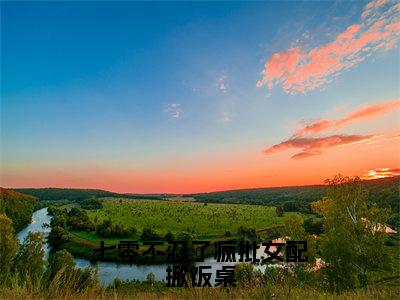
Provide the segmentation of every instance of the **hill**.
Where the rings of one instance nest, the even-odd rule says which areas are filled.
[[[19,188],[14,190],[18,192],[37,197],[39,200],[56,201],[60,200],[81,201],[93,198],[115,197],[124,198],[147,199],[160,199],[159,197],[143,195],[123,194],[116,193],[103,190],[95,189],[84,189],[50,188]]]
[[[326,193],[327,185],[311,185],[309,186],[300,186],[250,189],[234,190],[197,194],[190,195],[196,200],[201,202],[251,204],[274,205],[281,205],[287,211],[299,211],[308,212],[310,202],[321,199]],[[363,183],[368,192],[368,203],[375,203],[381,207],[390,207],[393,212],[399,212],[400,194],[399,185],[400,176],[395,177],[363,181]]]
[[[30,195],[26,195],[18,192],[0,187],[0,212],[5,213],[8,217],[12,219],[14,228],[17,231],[23,228],[31,222],[32,215],[37,198]]]

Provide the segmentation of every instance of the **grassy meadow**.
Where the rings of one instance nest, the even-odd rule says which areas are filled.
[[[192,202],[165,201],[149,200],[132,200],[111,198],[103,200],[103,208],[98,210],[87,210],[88,215],[91,220],[96,223],[100,223],[111,217],[112,222],[127,227],[135,227],[139,233],[144,228],[151,228],[161,235],[165,234],[169,231],[176,233],[187,231],[195,234],[198,236],[204,236],[208,237],[224,235],[226,231],[236,233],[240,226],[247,226],[259,229],[282,225],[282,218],[276,216],[276,212],[274,207],[270,207],[258,205],[222,204],[208,204]]]
[[[150,228],[164,240],[164,236],[170,231],[176,236],[187,231],[199,240],[209,240],[213,243],[219,240],[231,239],[238,235],[239,226],[254,228],[261,237],[276,227],[283,225],[283,218],[277,216],[275,207],[259,205],[227,204],[201,203],[185,199],[179,199],[151,200],[108,197],[102,199],[102,209],[84,209],[91,222],[97,225],[101,224],[106,220],[111,219],[112,224],[122,226],[126,228],[135,228],[136,232],[127,238],[99,236],[95,231],[69,229],[69,240],[61,246],[76,256],[90,259],[93,255],[93,250],[99,247],[100,241],[104,241],[107,246],[116,245],[122,240],[136,240],[142,242],[141,236],[143,229]],[[120,261],[117,251],[106,251],[104,260],[115,261]],[[159,246],[159,250],[166,250],[167,245]],[[148,258],[144,257],[143,263],[149,263]],[[147,246],[141,248],[140,252],[147,250]],[[60,208],[69,208],[64,205]],[[289,212],[288,214],[296,214]]]

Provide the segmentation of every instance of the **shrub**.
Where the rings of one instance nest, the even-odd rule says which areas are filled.
[[[169,232],[165,235],[165,240],[169,242],[174,240],[175,238],[175,237],[171,231],[167,231]]]
[[[90,210],[91,209],[101,209],[103,206],[101,201],[95,198],[89,198],[91,199],[84,200],[84,201],[80,203],[81,208]]]
[[[136,233],[136,229],[134,228],[125,229],[123,225],[113,225],[111,219],[107,219],[109,220],[105,220],[102,224],[96,226],[96,234],[99,236],[108,238],[111,237],[115,237],[124,238],[129,237],[133,234]]]
[[[160,238],[160,237],[153,229],[149,228],[144,228],[142,232],[141,239],[141,240],[145,241],[154,240],[159,240]]]
[[[54,226],[56,227],[52,227],[51,231],[49,234],[47,238],[48,243],[52,246],[54,250],[57,250],[61,244],[62,244],[68,241],[69,239],[69,235],[68,231],[63,228],[59,226]]]
[[[282,206],[277,206],[276,209],[276,215],[279,217],[283,217],[284,213],[284,210]]]
[[[238,234],[243,238],[247,238],[253,240],[253,239],[257,239],[257,234],[255,229],[250,227],[240,226],[240,228],[238,230]]]
[[[256,270],[254,269],[254,265],[251,263],[240,263],[235,266],[235,279],[238,286],[247,288],[251,287],[258,286],[262,283],[264,283],[264,277],[260,270]]]
[[[323,230],[323,226],[322,221],[318,220],[314,220],[313,218],[307,218],[304,222],[304,228],[307,233],[312,234],[321,234]]]

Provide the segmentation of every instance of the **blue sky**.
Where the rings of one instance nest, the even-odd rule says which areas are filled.
[[[1,55],[1,119],[2,185],[70,186],[98,187],[126,191],[171,191],[208,190],[249,186],[285,185],[295,183],[319,183],[320,177],[283,180],[287,171],[275,171],[280,158],[290,168],[290,156],[269,157],[262,154],[263,149],[290,137],[301,120],[322,118],[336,107],[342,105],[344,115],[362,105],[398,98],[398,75],[397,48],[374,52],[356,66],[342,72],[328,83],[305,93],[291,94],[277,84],[271,89],[266,86],[256,87],[257,81],[263,78],[264,63],[274,54],[298,47],[306,52],[331,42],[351,25],[359,23],[367,2],[320,2],[12,2],[2,2]],[[147,181],[142,183],[135,177],[130,182],[118,184],[106,179],[116,172],[125,178],[131,174],[143,174]],[[189,178],[207,183],[185,187],[185,177],[215,171],[213,180],[198,175]],[[374,122],[376,128],[392,127],[390,132],[396,131],[396,116]],[[245,173],[246,178],[236,176],[217,182],[224,172]],[[180,174],[168,189],[168,176],[159,174]],[[94,174],[81,170],[96,169],[99,180],[86,180]],[[360,163],[349,172],[362,172],[366,167]],[[34,180],[27,176],[29,172],[45,175]],[[330,176],[336,171],[329,168],[319,176]],[[373,131],[369,126],[358,131]],[[381,167],[381,162],[376,162],[370,166]],[[268,181],[272,173],[277,179]],[[396,162],[390,161],[390,167],[395,167]]]

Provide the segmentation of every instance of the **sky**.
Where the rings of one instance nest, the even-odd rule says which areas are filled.
[[[0,185],[4,187],[51,187],[96,188],[119,192],[144,193],[192,193],[244,188],[320,184],[337,174],[372,179],[400,174],[400,122],[399,59],[400,3],[384,0],[368,2],[357,1],[211,2],[7,2],[1,1],[1,145]]]

